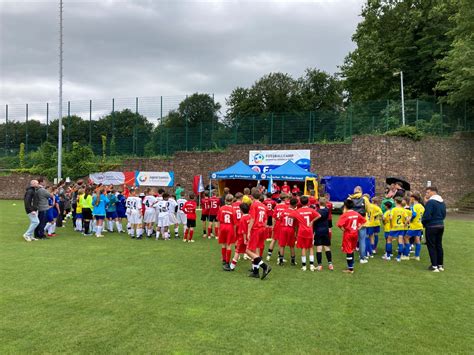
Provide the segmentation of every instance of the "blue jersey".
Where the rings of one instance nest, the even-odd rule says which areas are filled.
[[[96,205],[98,198],[96,195],[93,198],[92,204],[93,206],[93,215],[96,216],[105,216],[106,214],[106,207],[109,201],[109,200],[106,195],[102,194],[101,193],[99,203]]]
[[[112,195],[111,193],[107,195],[109,202],[107,206],[107,212],[116,212],[117,210],[117,198],[113,193]]]

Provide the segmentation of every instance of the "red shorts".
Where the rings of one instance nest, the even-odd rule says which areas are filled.
[[[243,235],[239,235],[237,239],[235,250],[236,253],[243,254],[245,253],[247,249],[247,245],[245,243]]]
[[[347,254],[349,254],[353,253],[356,248],[358,239],[358,235],[356,234],[343,234],[342,243],[342,251]]]
[[[253,229],[250,233],[250,237],[248,243],[247,249],[254,251],[258,248],[262,249],[264,246],[265,241],[266,237],[265,232],[265,228],[263,227],[264,228]]]
[[[280,241],[281,235],[281,227],[279,225],[275,225],[273,229],[273,239],[277,241]]]
[[[218,240],[219,244],[231,244],[235,243],[236,239],[236,237],[234,233],[234,227],[231,225],[220,225],[219,231],[219,235]]]
[[[313,238],[306,238],[298,236],[297,239],[297,245],[296,243],[297,248],[299,248],[304,249],[302,248],[308,249],[313,247]]]
[[[283,227],[281,230],[279,244],[282,247],[290,246],[288,247],[294,247],[296,242],[295,231],[293,228]]]

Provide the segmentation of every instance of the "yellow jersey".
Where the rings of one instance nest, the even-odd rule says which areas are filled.
[[[411,208],[407,207],[403,208],[405,209],[406,214],[408,222],[407,221],[406,228],[404,229],[409,229],[410,223],[410,221],[412,217],[412,212]]]
[[[406,228],[407,214],[406,210],[402,207],[395,207],[390,211],[391,231],[396,231],[405,230]]]
[[[367,226],[372,227],[380,226],[380,220],[382,216],[382,211],[380,207],[379,206],[375,204],[371,204],[369,209],[367,213],[368,221]]]
[[[81,197],[83,200],[83,195],[79,195],[77,198],[78,203],[77,201],[76,211],[74,212],[81,214],[82,212],[82,208]]]
[[[425,209],[423,205],[419,203],[417,203],[412,206],[411,212],[412,210],[412,215],[409,229],[412,230],[422,230],[423,226],[421,222],[422,217],[424,213]]]
[[[79,200],[79,204],[81,204],[82,208],[88,208],[92,210],[93,209],[92,202],[92,195],[87,196],[87,199],[84,194],[84,196],[81,196]]]
[[[391,221],[391,217],[390,216],[391,210],[387,210],[383,215],[383,220],[384,232],[390,232]]]
[[[248,195],[244,195],[242,199],[242,202],[250,206],[252,204],[252,200]]]

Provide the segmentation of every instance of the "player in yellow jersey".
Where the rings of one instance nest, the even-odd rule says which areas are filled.
[[[372,259],[375,253],[376,255],[376,249],[378,242],[378,235],[380,232],[380,221],[382,217],[382,211],[378,204],[379,204],[379,199],[376,197],[374,197],[367,213],[368,220],[367,225],[367,236],[368,234],[367,253]]]
[[[384,203],[385,211],[382,218],[384,229],[384,235],[386,243],[385,251],[386,251],[384,255],[383,254],[382,259],[387,260],[391,260],[392,250],[392,238],[390,235],[391,220],[390,217],[391,210],[393,206],[392,201],[386,200]]]
[[[404,248],[403,253],[401,257],[401,260],[409,260],[409,255],[413,244],[410,240],[410,237],[408,236],[408,232],[410,225],[410,221],[412,217],[412,213],[410,205],[410,197],[405,197],[402,202],[402,205],[405,210],[407,217],[407,223],[405,227],[404,234]]]
[[[411,217],[409,229],[407,235],[409,239],[414,238],[415,252],[415,260],[420,261],[421,244],[421,240],[423,233],[423,226],[421,222],[425,209],[421,202],[421,194],[418,192],[413,192],[410,198],[411,208]]]
[[[402,206],[403,197],[395,197],[396,206],[391,210],[390,216],[391,226],[390,237],[398,239],[398,251],[397,262],[401,262],[404,249],[404,239],[406,227],[409,221],[406,210]]]

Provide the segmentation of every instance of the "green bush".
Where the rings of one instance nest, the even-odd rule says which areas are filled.
[[[415,127],[411,126],[403,126],[398,128],[397,128],[386,132],[385,135],[390,136],[394,136],[405,137],[415,141],[420,141],[423,137],[423,133]]]

